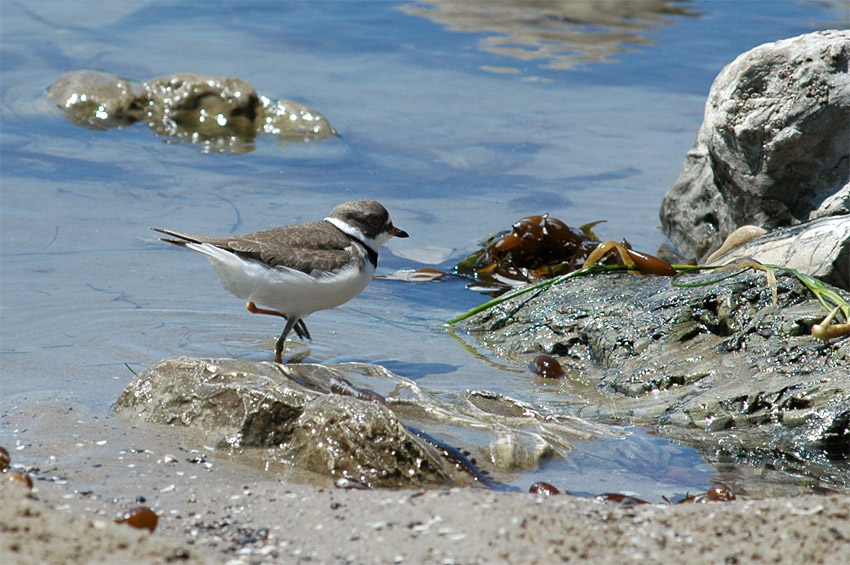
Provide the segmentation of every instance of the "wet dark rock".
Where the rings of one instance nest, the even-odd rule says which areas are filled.
[[[529,365],[529,370],[534,373],[544,378],[556,379],[564,376],[564,372],[557,359],[549,355],[539,353]]]
[[[558,494],[560,494],[560,490],[556,487],[546,482],[540,481],[532,484],[529,489],[529,492],[535,494],[540,494],[548,496]]]
[[[159,135],[175,140],[201,144],[205,150],[239,153],[249,151],[256,136],[263,133],[274,135],[282,142],[300,142],[325,139],[337,134],[321,114],[301,104],[287,100],[275,100],[259,95],[250,84],[240,78],[207,76],[193,73],[181,73],[139,82],[101,71],[83,70],[63,74],[48,90],[48,98],[56,101],[72,123],[97,129],[128,126],[137,122],[144,122]]]
[[[9,453],[4,447],[0,447],[0,472],[5,472],[10,466],[11,462],[11,458]]]
[[[730,487],[723,485],[713,485],[707,492],[689,496],[679,501],[678,504],[698,503],[717,502],[728,502],[736,500],[736,496]]]
[[[155,530],[158,522],[158,516],[154,511],[147,507],[137,507],[123,514],[115,523],[124,524],[137,529],[146,529],[152,532]]]
[[[571,279],[535,296],[526,293],[465,321],[469,332],[500,356],[524,366],[541,353],[557,356],[566,374],[561,385],[588,404],[578,415],[617,422],[649,425],[665,435],[702,450],[709,460],[748,462],[810,477],[806,479],[827,488],[850,489],[850,462],[840,455],[848,451],[847,415],[850,410],[850,335],[826,345],[812,338],[810,329],[828,313],[795,276],[778,271],[778,308],[771,307],[771,295],[764,272],[749,271],[722,282],[694,288],[673,288],[670,278],[611,273]],[[717,273],[687,276],[688,282],[716,279]]]
[[[285,462],[295,468],[372,488],[426,485],[492,485],[496,483],[472,461],[486,461],[493,472],[537,467],[544,458],[569,452],[571,439],[611,436],[601,427],[568,418],[543,417],[527,406],[506,397],[482,391],[470,391],[455,405],[440,400],[419,388],[415,383],[377,366],[349,362],[332,366],[303,364],[290,365],[222,359],[212,360],[181,358],[161,362],[138,375],[117,399],[115,410],[126,417],[154,423],[194,428],[219,447],[242,453],[259,447],[243,458],[261,464]],[[469,441],[463,430],[476,430],[475,437],[488,438],[489,443],[465,447],[477,453],[462,453],[451,446]],[[359,394],[338,394],[341,382]]]
[[[751,224],[770,229],[804,222],[821,216],[850,214],[850,75],[847,70],[850,59],[850,30],[831,30],[812,33],[760,46],[743,54],[721,71],[712,86],[706,106],[705,117],[694,146],[686,157],[680,177],[664,198],[660,213],[663,226],[680,253],[699,258],[719,247],[722,241],[739,226]]]

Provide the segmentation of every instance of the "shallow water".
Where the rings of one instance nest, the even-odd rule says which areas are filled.
[[[531,16],[502,3],[496,11],[460,10],[451,2],[264,2],[167,4],[158,2],[3,2],[0,155],[0,362],[1,410],[49,391],[104,415],[133,374],[161,359],[181,355],[269,360],[278,321],[248,314],[242,303],[222,290],[204,259],[158,243],[149,225],[221,235],[322,218],[340,201],[363,196],[380,199],[411,238],[392,241],[382,253],[379,273],[428,265],[446,269],[475,248],[477,240],[527,215],[548,212],[574,225],[605,218],[597,233],[652,252],[665,240],[658,228],[658,207],[696,136],[710,83],[724,65],[757,44],[814,30],[848,26],[845,2],[626,1],[627,12],[587,14],[577,9],[586,3],[552,3],[557,9]],[[295,99],[323,113],[340,132],[338,140],[278,146],[272,138],[259,138],[253,152],[238,156],[203,152],[203,148],[166,143],[142,126],[97,132],[70,125],[44,96],[45,89],[64,72],[95,67],[138,80],[185,71],[244,78],[265,96]],[[562,389],[541,386],[527,373],[470,352],[439,324],[483,300],[456,280],[427,284],[375,281],[360,297],[337,309],[310,316],[309,362],[365,361],[381,364],[429,389],[443,391],[483,388],[567,411],[575,401]],[[640,471],[610,450],[598,468],[582,457],[551,469],[548,482],[568,483],[571,475],[610,473],[607,490],[633,490]],[[658,476],[685,449],[658,440]],[[662,489],[692,489],[706,485],[711,471],[692,461],[702,472]]]

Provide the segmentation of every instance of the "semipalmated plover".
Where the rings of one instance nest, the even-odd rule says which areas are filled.
[[[360,294],[371,280],[376,268],[379,248],[393,236],[407,238],[408,234],[394,226],[386,209],[378,201],[363,199],[341,203],[323,220],[297,225],[278,227],[241,236],[213,237],[195,235],[157,228],[150,229],[177,238],[161,240],[206,255],[224,287],[238,297],[247,300],[247,308],[251,313],[277,315],[286,319],[286,324],[276,343],[275,361],[281,363],[285,339],[293,328],[300,338],[311,338],[302,318],[314,312],[340,305]]]

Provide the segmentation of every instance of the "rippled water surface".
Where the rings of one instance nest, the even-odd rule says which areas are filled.
[[[242,303],[221,288],[203,258],[158,243],[149,226],[225,235],[321,218],[338,202],[363,196],[381,200],[410,238],[391,241],[382,254],[378,272],[426,266],[447,269],[476,247],[478,240],[526,215],[547,212],[574,225],[605,219],[597,234],[652,252],[664,241],[657,214],[661,198],[674,181],[699,128],[708,87],[721,68],[742,52],[762,43],[818,29],[847,26],[846,3],[790,1],[422,2],[15,2],[2,0],[2,40],[0,212],[2,406],[26,400],[32,391],[54,391],[104,414],[133,374],[161,359],[181,355],[269,360],[279,321],[247,314]],[[201,146],[166,143],[141,125],[102,132],[72,126],[44,96],[46,88],[66,71],[97,67],[139,81],[183,71],[245,78],[260,94],[302,102],[324,114],[341,134],[336,140],[303,144],[277,144],[273,138],[258,138],[254,150],[240,156],[208,152]],[[310,316],[309,362],[365,361],[379,363],[429,389],[447,391],[483,388],[554,407],[571,405],[568,391],[539,386],[528,374],[473,354],[439,325],[482,300],[457,279],[422,285],[378,280],[348,305]],[[598,477],[600,468],[616,477],[629,461],[606,448],[550,472]],[[672,457],[700,470],[699,460],[682,448],[637,433],[631,442],[649,441],[659,453],[659,475]],[[630,490],[641,470],[633,468],[604,490]],[[678,482],[679,488],[705,486],[709,468]],[[602,488],[591,480],[575,490]]]

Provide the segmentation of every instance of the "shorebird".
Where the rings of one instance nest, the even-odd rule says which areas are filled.
[[[286,336],[294,329],[298,337],[311,339],[303,318],[311,313],[341,305],[361,293],[371,280],[376,268],[379,248],[393,237],[408,238],[406,232],[394,226],[386,209],[376,200],[361,199],[340,204],[323,220],[296,225],[278,227],[240,236],[210,237],[157,228],[149,228],[169,236],[161,241],[201,253],[209,259],[222,285],[233,294],[247,302],[246,307],[251,313],[281,316],[287,321],[276,342],[275,361],[281,364]]]

